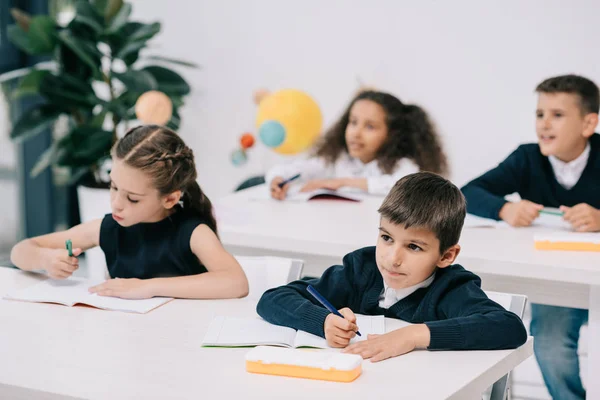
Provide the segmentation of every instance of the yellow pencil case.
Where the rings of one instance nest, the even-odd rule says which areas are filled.
[[[341,353],[329,351],[315,351],[264,346],[259,346],[254,348],[246,354],[246,371],[253,373],[265,374],[342,382],[350,382],[356,379],[362,372],[362,358],[358,355]]]
[[[534,237],[535,248],[538,250],[552,250],[575,251],[587,251],[600,252],[600,234],[596,233],[550,233],[548,234],[536,234]]]

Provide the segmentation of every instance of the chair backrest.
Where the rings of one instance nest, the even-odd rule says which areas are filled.
[[[489,298],[515,314],[521,319],[523,316],[527,300],[527,296],[523,295],[497,292],[487,291],[485,293]],[[488,398],[491,400],[507,400],[510,381],[510,373],[502,377],[502,378],[495,382],[490,391],[486,391],[483,395],[484,399]]]
[[[527,296],[518,294],[505,293],[501,292],[485,291],[486,295],[492,300],[496,302],[502,306],[509,311],[514,313],[522,319],[524,313],[525,307],[527,300]]]
[[[249,293],[247,298],[257,300],[261,297],[263,293],[269,289],[287,284],[292,281],[300,279],[304,264],[304,261],[295,259],[269,256],[263,257],[237,256],[236,257],[247,277],[249,284]]]

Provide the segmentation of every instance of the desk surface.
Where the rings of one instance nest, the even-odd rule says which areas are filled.
[[[175,300],[145,315],[105,311],[84,307],[68,307],[56,305],[0,300],[1,321],[0,337],[0,399],[8,393],[19,393],[25,398],[60,398],[64,396],[95,399],[166,398],[248,398],[255,399],[278,398],[324,398],[386,398],[393,392],[401,393],[403,398],[454,399],[475,397],[508,371],[532,355],[532,339],[519,349],[502,351],[439,352],[418,351],[379,363],[364,362],[362,375],[354,383],[348,384],[249,374],[245,370],[244,357],[248,349],[201,348],[200,343],[214,315],[253,316],[255,303],[247,299],[213,301]],[[44,277],[0,267],[0,294],[35,283]],[[394,320],[386,319],[388,329],[393,328]],[[32,391],[25,397],[24,390]]]
[[[232,194],[217,201],[216,206],[219,218],[219,230],[222,241],[226,245],[340,258],[344,255],[359,248],[375,244],[379,219],[377,211],[382,201],[382,197],[370,197],[359,203],[339,201],[281,202],[274,200],[252,200],[263,187],[256,187]],[[464,228],[460,242],[462,249],[457,261],[473,272],[524,278],[528,278],[593,285],[600,285],[600,253],[587,252],[541,251],[534,249],[533,234],[547,229],[541,228]]]

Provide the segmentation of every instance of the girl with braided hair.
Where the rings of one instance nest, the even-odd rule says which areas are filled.
[[[229,298],[244,297],[248,292],[247,278],[235,258],[226,251],[219,240],[211,203],[198,184],[193,152],[175,132],[160,126],[148,125],[134,128],[115,144],[112,150],[113,166],[111,172],[111,213],[103,218],[76,226],[66,231],[53,233],[25,240],[14,246],[11,256],[13,263],[23,270],[45,270],[51,278],[66,279],[78,268],[78,256],[87,249],[100,245],[105,255],[111,279],[89,289],[99,295],[135,299],[149,298],[155,296],[185,298]],[[72,257],[65,248],[65,242],[72,239],[73,246]]]

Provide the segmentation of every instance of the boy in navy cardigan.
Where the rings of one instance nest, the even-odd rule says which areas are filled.
[[[257,305],[257,313],[269,322],[302,330],[321,336],[333,347],[345,347],[345,352],[359,354],[364,358],[378,361],[403,354],[418,348],[437,350],[505,349],[518,347],[526,341],[526,331],[519,317],[489,299],[481,289],[479,278],[459,265],[452,265],[460,250],[458,243],[466,212],[465,200],[459,189],[446,179],[432,173],[420,172],[405,177],[398,181],[387,196],[379,210],[381,215],[377,246],[357,250],[345,256],[342,265],[334,266],[326,270],[320,279],[309,281],[296,281],[284,286],[266,291]],[[368,315],[382,315],[407,321],[414,325],[381,335],[370,335],[367,340],[348,345],[360,327],[356,325],[355,312]],[[305,290],[310,283],[341,312],[344,318],[335,315],[324,308]]]
[[[600,105],[599,88],[591,81],[581,76],[567,75],[550,78],[539,84],[536,90],[539,94],[536,115],[536,128],[538,143],[521,145],[503,162],[462,188],[470,213],[488,218],[501,219],[516,227],[530,225],[539,215],[539,211],[544,207],[559,207],[564,213],[563,217],[576,231],[587,232],[600,231],[600,135],[593,133],[597,125]],[[585,392],[580,377],[577,351],[580,327],[588,320],[588,310],[532,304],[531,334],[535,336],[534,351],[551,396],[557,399],[585,399]],[[503,196],[517,192],[522,199],[518,202],[507,202]]]

